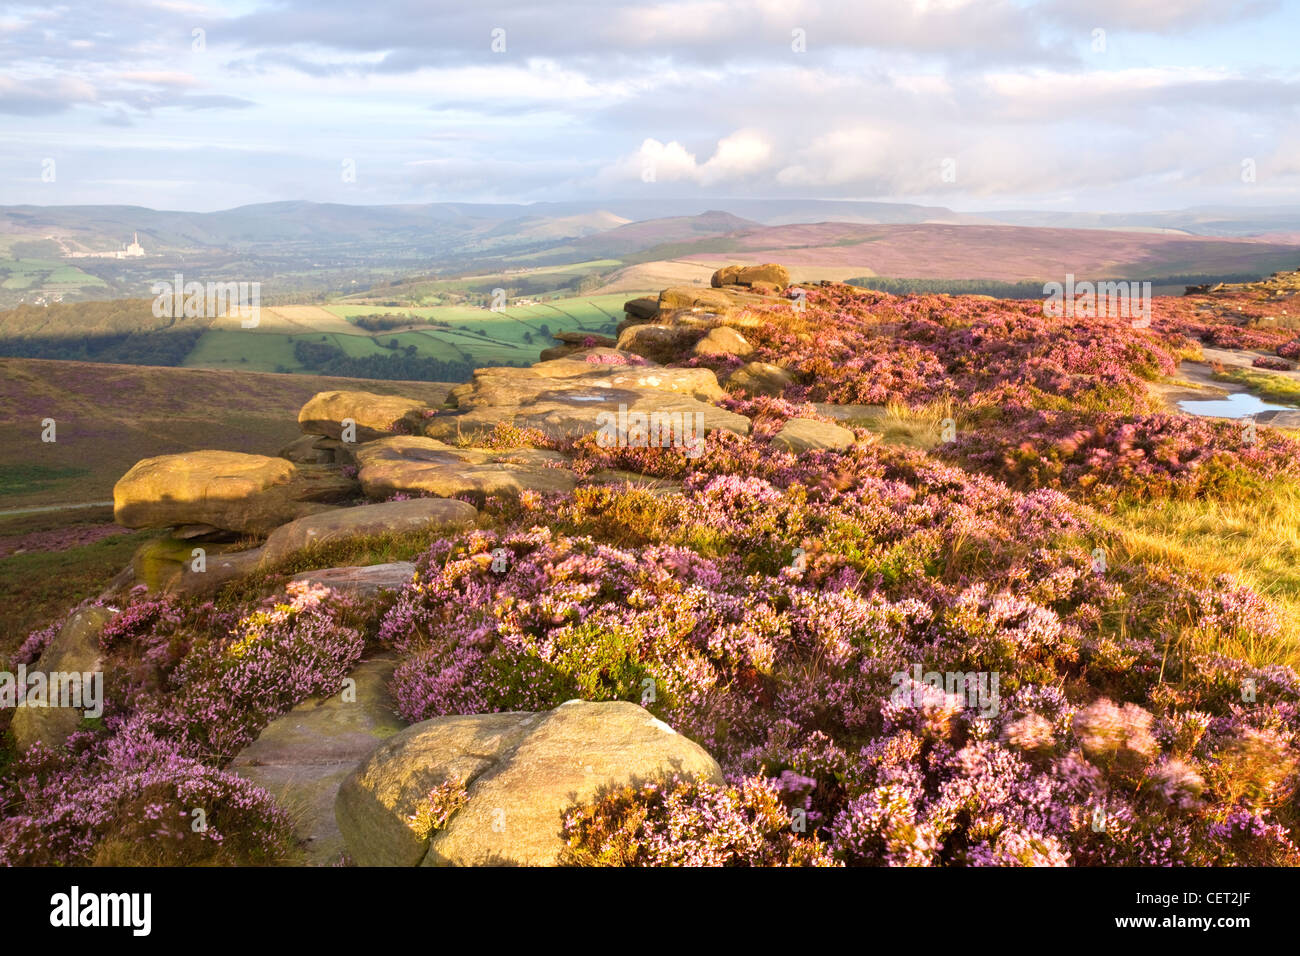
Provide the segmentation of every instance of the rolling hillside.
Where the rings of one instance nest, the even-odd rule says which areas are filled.
[[[139,458],[212,447],[271,456],[300,433],[295,425],[298,409],[316,392],[333,388],[405,395],[439,403],[451,386],[439,383],[370,381],[313,376],[114,365],[93,363],[0,358],[0,444],[9,451],[0,467],[0,513],[21,509],[110,500],[114,482]],[[56,442],[42,442],[43,420],[54,419]]]

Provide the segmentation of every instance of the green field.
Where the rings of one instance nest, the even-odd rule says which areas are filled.
[[[60,259],[0,259],[0,288],[17,291],[30,289],[57,292],[70,292],[86,287],[108,287],[104,281]]]
[[[351,323],[358,316],[385,315],[408,315],[414,325],[423,322],[444,322],[450,327],[436,326],[411,330],[370,332],[354,325],[355,334],[327,331],[289,334],[279,331],[216,329],[205,332],[184,363],[184,367],[254,371],[297,370],[303,368],[294,356],[294,344],[299,340],[336,346],[352,357],[393,354],[386,344],[395,339],[400,349],[415,345],[418,355],[446,360],[463,360],[478,366],[536,362],[541,350],[555,344],[547,332],[584,331],[609,334],[622,318],[626,292],[609,295],[567,298],[529,305],[511,306],[499,311],[467,306],[400,307],[348,304],[324,306],[324,310]]]
[[[415,307],[433,307],[453,303],[468,296],[489,297],[494,289],[504,288],[511,297],[526,296],[576,294],[581,292],[579,285],[585,280],[590,280],[625,264],[619,259],[597,259],[580,262],[549,266],[532,266],[494,273],[486,273],[442,279],[428,278],[412,278],[377,287],[343,298],[339,303],[346,306],[359,305],[370,307],[387,304]],[[510,261],[525,263],[533,256],[513,257]]]

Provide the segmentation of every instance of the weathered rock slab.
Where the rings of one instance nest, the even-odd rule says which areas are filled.
[[[306,571],[293,576],[291,580],[315,586],[325,586],[346,595],[360,597],[372,597],[384,590],[400,590],[413,582],[416,567],[414,562],[405,561],[358,567],[337,567]]]
[[[327,698],[316,697],[305,700],[267,726],[258,737],[235,758],[229,768],[270,792],[296,818],[298,837],[305,842],[306,863],[328,866],[338,862],[346,848],[333,811],[340,785],[375,748],[401,731],[405,724],[397,717],[387,686],[395,667],[395,660],[380,658],[363,662],[348,675],[355,683],[355,696],[340,693]]]
[[[479,499],[492,495],[516,496],[525,490],[543,493],[567,493],[576,486],[576,476],[563,466],[568,459],[558,452],[529,448],[498,450],[454,447],[432,438],[401,436],[368,443],[357,449],[359,479],[366,494],[377,499],[399,493],[418,493],[447,498],[466,495]]]
[[[793,418],[788,420],[772,439],[773,444],[792,452],[797,453],[812,450],[838,450],[850,447],[855,441],[854,432],[841,426],[812,419]]]
[[[430,529],[458,529],[473,524],[477,514],[473,506],[463,501],[446,498],[423,498],[404,501],[378,503],[338,509],[298,519],[280,527],[271,533],[263,547],[261,561],[263,565],[271,565],[304,548],[323,545],[348,539],[390,533],[402,533]]]

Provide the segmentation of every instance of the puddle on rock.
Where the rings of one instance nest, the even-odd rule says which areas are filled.
[[[1292,406],[1273,404],[1265,402],[1255,395],[1248,393],[1234,393],[1223,399],[1205,400],[1184,400],[1177,402],[1178,407],[1183,411],[1193,415],[1236,419],[1248,417],[1266,411],[1284,411],[1293,410]]]

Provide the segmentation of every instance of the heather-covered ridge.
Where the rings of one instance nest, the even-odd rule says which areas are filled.
[[[40,744],[11,758],[0,779],[0,860],[7,863],[238,862],[293,859],[293,829],[282,807],[226,767],[271,720],[311,694],[335,692],[356,662],[380,650],[399,659],[390,687],[400,718],[411,723],[446,715],[549,710],[570,699],[634,701],[707,750],[723,768],[725,784],[686,779],[618,789],[557,819],[575,865],[1292,865],[1300,863],[1297,781],[1300,691],[1291,606],[1259,584],[1135,542],[1127,516],[1134,506],[1236,504],[1296,490],[1298,444],[1290,432],[1175,414],[1151,386],[1206,346],[1286,351],[1296,334],[1270,323],[1291,301],[1208,295],[1156,300],[1149,329],[1122,318],[1045,316],[1041,304],[931,295],[900,297],[827,284],[803,291],[661,310],[648,322],[630,322],[616,350],[576,346],[594,365],[638,362],[637,340],[666,366],[712,370],[729,393],[716,402],[753,423],[747,435],[719,427],[698,448],[625,447],[503,423],[477,444],[506,454],[527,444],[552,452],[577,485],[571,493],[463,494],[480,509],[475,527],[309,552],[230,584],[209,600],[135,590],[98,601],[122,610],[99,636],[109,681],[105,715],[55,751]],[[286,579],[306,566],[345,563],[378,549],[415,558],[411,584],[375,597],[351,597]],[[775,439],[792,419],[855,424],[850,445],[797,451]],[[742,356],[696,348],[719,325],[734,327],[753,352]],[[31,664],[55,636],[56,626],[33,634],[18,655]],[[185,825],[196,800],[211,808],[204,833]],[[441,427],[459,411],[441,408],[413,427]],[[943,681],[952,673],[976,676],[979,695]]]

